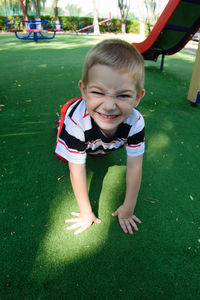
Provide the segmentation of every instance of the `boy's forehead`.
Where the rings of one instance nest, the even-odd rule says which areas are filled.
[[[125,68],[120,68],[109,65],[101,64],[97,63],[93,65],[92,65],[88,71],[88,75],[100,74],[103,73],[105,75],[109,72],[114,74],[123,75],[121,76],[125,75],[131,78],[136,78],[136,74]]]
[[[118,84],[123,83],[122,82],[122,81],[128,85],[130,83],[135,85],[136,81],[136,74],[131,73],[130,71],[126,69],[118,68],[106,65],[100,64],[94,64],[88,71],[88,84],[95,81],[99,79],[99,80],[103,81],[103,82],[108,80],[110,81],[114,81],[120,79],[120,83],[118,81]]]

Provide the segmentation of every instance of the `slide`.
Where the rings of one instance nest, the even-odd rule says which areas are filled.
[[[161,54],[163,59],[161,66],[161,70],[163,67],[164,55],[170,55],[175,53],[181,50],[198,30],[200,27],[200,0],[169,0],[169,1],[151,32],[147,38],[143,42],[139,43],[132,43],[139,51],[143,56],[145,60],[152,60],[156,61],[159,55]]]

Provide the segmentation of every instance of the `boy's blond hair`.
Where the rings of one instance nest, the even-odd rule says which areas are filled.
[[[83,68],[82,81],[86,87],[88,83],[88,76],[90,68],[96,64],[100,64],[105,65],[124,72],[128,72],[133,75],[136,80],[136,89],[139,93],[144,87],[144,63],[142,55],[139,52],[133,45],[123,40],[117,39],[108,39],[110,40],[105,40],[99,43],[90,50],[86,56]]]

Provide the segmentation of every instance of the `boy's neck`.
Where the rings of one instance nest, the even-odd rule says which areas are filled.
[[[104,130],[100,129],[100,130],[105,137],[109,138],[113,138],[115,135],[117,131],[118,127],[115,128],[111,130]]]

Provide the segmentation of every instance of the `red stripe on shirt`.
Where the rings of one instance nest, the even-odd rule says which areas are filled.
[[[87,110],[87,108],[85,108],[85,110],[83,118],[87,117],[89,114]]]
[[[144,139],[143,142],[137,145],[127,145],[127,147],[134,148],[140,147],[145,141]]]
[[[70,117],[71,121],[76,125],[78,124]]]
[[[62,144],[68,151],[69,152],[71,153],[82,154],[82,155],[86,153],[85,152],[81,152],[73,150],[71,150],[67,147],[65,143],[59,140],[57,141]]]

